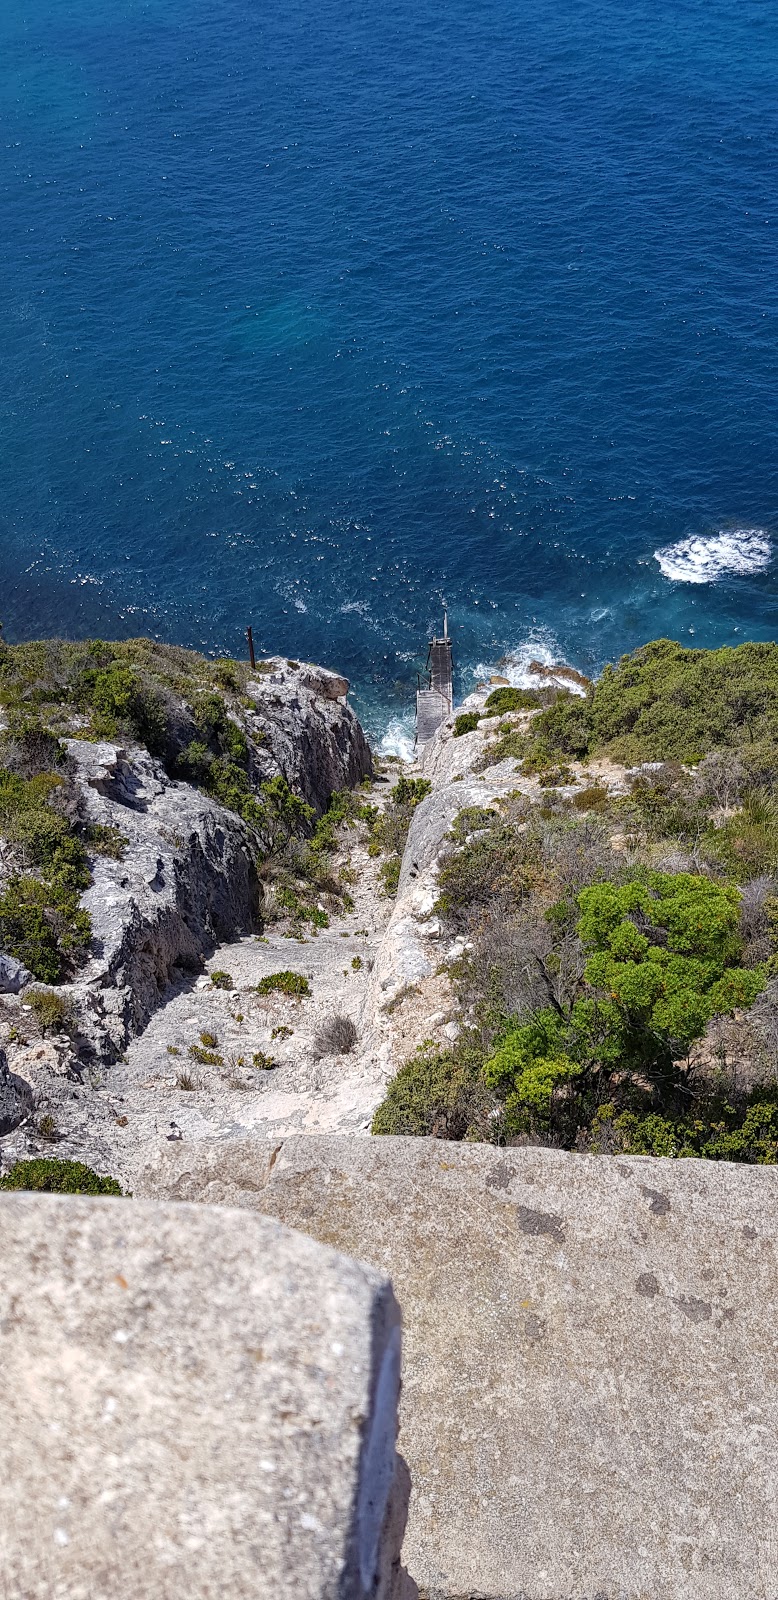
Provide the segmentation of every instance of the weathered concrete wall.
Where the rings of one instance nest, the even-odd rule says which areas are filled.
[[[7,1600],[182,1600],[411,1600],[398,1566],[403,1517],[402,1480],[395,1470],[396,1399],[399,1380],[399,1311],[384,1277],[264,1218],[201,1208],[17,1194],[0,1197],[0,1396],[0,1594]]]
[[[367,1260],[390,1275],[404,1312],[405,1339],[401,1447],[414,1487],[403,1560],[425,1594],[501,1600],[774,1600],[778,1593],[778,1448],[778,1171],[692,1161],[582,1157],[533,1148],[506,1151],[406,1139],[341,1140],[309,1137],[274,1145],[169,1146],[149,1163],[142,1186],[147,1193],[223,1202],[264,1211]]]

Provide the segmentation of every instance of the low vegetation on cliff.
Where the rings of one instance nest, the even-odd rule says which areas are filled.
[[[548,789],[543,804],[532,804],[520,793],[487,808],[469,808],[455,821],[439,876],[438,914],[449,932],[461,936],[467,951],[453,970],[465,1025],[458,1041],[444,1052],[424,1047],[398,1072],[374,1121],[374,1131],[545,1144],[590,1152],[623,1152],[775,1163],[778,1159],[778,647],[769,644],[702,653],[660,640],[609,668],[583,698],[560,693],[533,716],[525,730],[505,728],[497,736]],[[572,778],[568,762],[605,757],[631,766],[629,794],[614,797],[596,777],[565,798],[557,787]],[[493,710],[526,709],[506,702]]]
[[[250,696],[252,673],[246,664],[230,659],[209,660],[197,653],[147,639],[113,642],[48,640],[10,646],[0,638],[0,719],[6,726],[0,741],[0,948],[19,959],[39,980],[54,984],[72,977],[87,953],[92,928],[79,900],[90,880],[89,857],[97,853],[121,856],[124,841],[115,829],[89,826],[81,813],[63,739],[139,742],[161,761],[171,778],[196,785],[246,823],[264,889],[264,917],[287,922],[291,935],[302,938],[327,926],[330,913],[349,903],[348,884],[333,864],[340,829],[359,818],[371,822],[363,800],[347,792],[333,794],[323,817],[266,761],[271,735],[264,723],[262,705]],[[255,677],[266,677],[271,668],[260,662]]]

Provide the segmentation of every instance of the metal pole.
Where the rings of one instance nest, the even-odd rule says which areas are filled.
[[[252,627],[248,626],[246,630],[246,635],[248,643],[250,663],[252,670],[255,669],[256,664]]]

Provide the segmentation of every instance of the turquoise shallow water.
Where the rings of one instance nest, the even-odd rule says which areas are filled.
[[[479,666],[512,652],[517,676],[530,654],[563,655],[585,669],[660,632],[702,645],[773,635],[778,497],[776,446],[776,196],[778,12],[761,0],[487,0],[477,8],[460,0],[300,0],[264,5],[218,0],[5,0],[0,21],[3,363],[0,396],[0,615],[11,639],[47,632],[157,635],[210,650],[238,651],[249,620],[260,646],[334,663],[352,676],[361,713],[378,729],[407,713],[421,643],[447,601],[464,690]]]

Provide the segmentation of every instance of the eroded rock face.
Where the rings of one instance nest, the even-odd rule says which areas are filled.
[[[248,830],[237,816],[188,784],[176,782],[142,748],[68,741],[87,821],[116,828],[126,841],[121,861],[99,856],[92,863],[93,881],[82,900],[93,921],[93,955],[70,989],[78,1006],[80,1027],[99,1054],[108,1057],[121,1052],[130,1036],[146,1025],[176,967],[199,971],[203,957],[218,942],[254,927],[259,913],[260,893]]]
[[[33,1108],[33,1096],[29,1085],[21,1078],[9,1071],[6,1053],[0,1048],[0,1136],[10,1133],[30,1114]]]
[[[305,663],[291,667],[281,658],[272,658],[271,670],[251,679],[246,690],[256,709],[245,713],[247,733],[250,741],[254,782],[258,782],[280,773],[294,790],[320,813],[326,806],[333,792],[354,787],[373,771],[370,749],[357,717],[345,700],[349,681],[334,672]]]
[[[506,1149],[387,1137],[362,1140],[309,1136],[283,1141],[242,1140],[196,1147],[162,1146],[135,1185],[137,1194],[241,1206],[276,1217],[366,1261],[390,1276],[404,1313],[404,1372],[399,1447],[409,1466],[413,1487],[403,1561],[425,1595],[435,1600],[479,1596],[536,1600],[752,1600],[775,1595],[774,1506],[778,1492],[775,1285],[778,1280],[778,1169],[689,1160],[590,1157],[536,1148]]]

